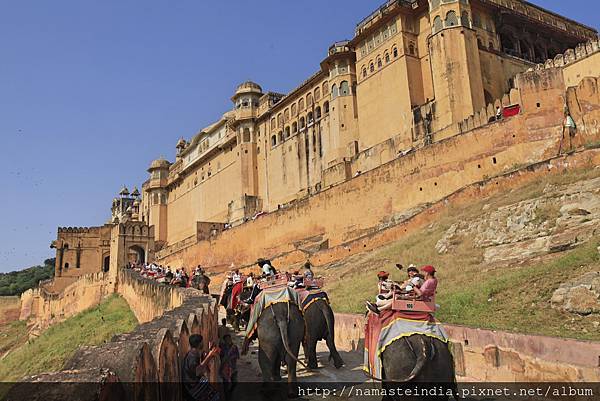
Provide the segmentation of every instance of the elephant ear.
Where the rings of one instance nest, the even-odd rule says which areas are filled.
[[[416,357],[416,362],[414,367],[409,375],[406,379],[400,381],[407,382],[414,380],[420,373],[430,358],[430,351],[422,335],[416,335],[417,340],[418,344],[415,349],[408,338],[404,337],[410,349],[412,350]]]

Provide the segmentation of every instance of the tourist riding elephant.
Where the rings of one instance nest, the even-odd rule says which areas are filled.
[[[449,389],[456,391],[456,383],[453,358],[447,344],[436,338],[419,334],[415,334],[410,336],[401,338],[386,347],[381,355],[382,373],[384,382],[382,387],[392,389],[403,383],[409,384],[420,383],[426,383],[429,387],[434,386]],[[445,398],[434,398],[438,400]]]
[[[301,312],[296,304],[282,302],[272,304],[263,310],[258,320],[257,333],[259,344],[259,364],[264,382],[281,381],[281,363],[285,361],[288,377],[289,389],[292,390],[292,386],[296,381],[296,368],[298,361],[299,348],[304,336],[305,328],[304,320]]]
[[[304,344],[305,355],[308,359],[308,367],[312,369],[317,369],[317,361],[316,348],[317,342],[323,339],[325,340],[330,352],[329,360],[333,359],[334,365],[337,368],[343,367],[344,363],[336,348],[334,340],[334,325],[335,323],[333,311],[327,301],[323,299],[317,299],[306,308],[304,312],[304,317],[306,329]]]

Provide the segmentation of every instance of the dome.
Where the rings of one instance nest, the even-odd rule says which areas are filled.
[[[262,88],[257,84],[251,81],[246,81],[238,86],[236,89],[235,95],[247,93],[261,93],[262,95]]]
[[[119,193],[122,196],[128,196],[130,193],[127,187],[125,186],[123,186],[123,187]]]
[[[171,163],[161,157],[161,158],[154,160],[151,164],[148,170],[149,171],[151,171],[157,169],[167,169],[170,167]]]
[[[141,194],[140,193],[138,189],[137,186],[136,186],[131,194],[133,197],[137,197]]]

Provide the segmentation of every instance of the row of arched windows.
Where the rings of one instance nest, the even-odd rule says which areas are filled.
[[[328,83],[327,81],[315,88],[310,92],[286,109],[281,113],[271,119],[271,128],[281,127],[292,119],[298,115],[298,113],[306,109],[306,107],[311,107],[315,102],[320,100],[323,94],[328,94]]]
[[[303,129],[322,118],[322,116],[329,113],[329,102],[325,101],[323,105],[323,110],[319,105],[314,109],[314,113],[311,111],[307,113],[306,117],[302,116],[299,118],[298,122],[294,121],[291,125],[286,126],[283,130],[279,131],[278,133],[271,136],[271,146],[273,147],[282,142]]]
[[[396,45],[394,44],[391,49],[391,51],[387,50],[384,51],[383,58],[379,55],[374,59],[375,60],[371,59],[366,65],[362,66],[361,70],[361,74],[362,78],[366,78],[369,73],[374,73],[376,68],[379,69],[383,67],[383,63],[387,64],[390,63],[392,56],[395,60],[399,55],[398,50]],[[415,52],[415,47],[412,43],[413,48],[413,52]],[[368,66],[368,71],[366,70]]]
[[[333,99],[339,96],[346,96],[350,95],[350,91],[348,81],[344,81],[346,80],[340,82],[340,86],[339,87],[335,84],[332,85],[332,99]]]
[[[447,13],[444,21],[443,22],[440,16],[435,16],[433,24],[433,33],[437,32],[445,28],[451,27],[459,25],[458,17],[455,11],[452,10]],[[468,12],[464,11],[461,16],[460,21],[460,25],[471,28]]]

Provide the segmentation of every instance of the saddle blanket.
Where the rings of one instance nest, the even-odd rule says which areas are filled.
[[[271,289],[267,289],[258,294],[252,307],[250,314],[250,318],[247,326],[246,337],[251,337],[256,329],[258,320],[263,310],[273,304],[278,303],[291,303],[296,305],[300,305],[298,293],[288,286],[284,286]]]
[[[365,331],[364,369],[367,374],[376,379],[382,379],[381,355],[390,344],[402,338],[416,334],[420,334],[439,339],[441,342],[447,342],[448,338],[441,324],[434,319],[432,315],[425,313],[404,312],[387,310],[381,312],[380,316],[370,313],[368,316]]]
[[[311,304],[320,299],[324,299],[328,304],[329,302],[328,296],[326,292],[319,288],[315,288],[317,289],[312,289],[308,290],[304,289],[297,289],[296,291],[298,292],[301,309],[304,312]]]

